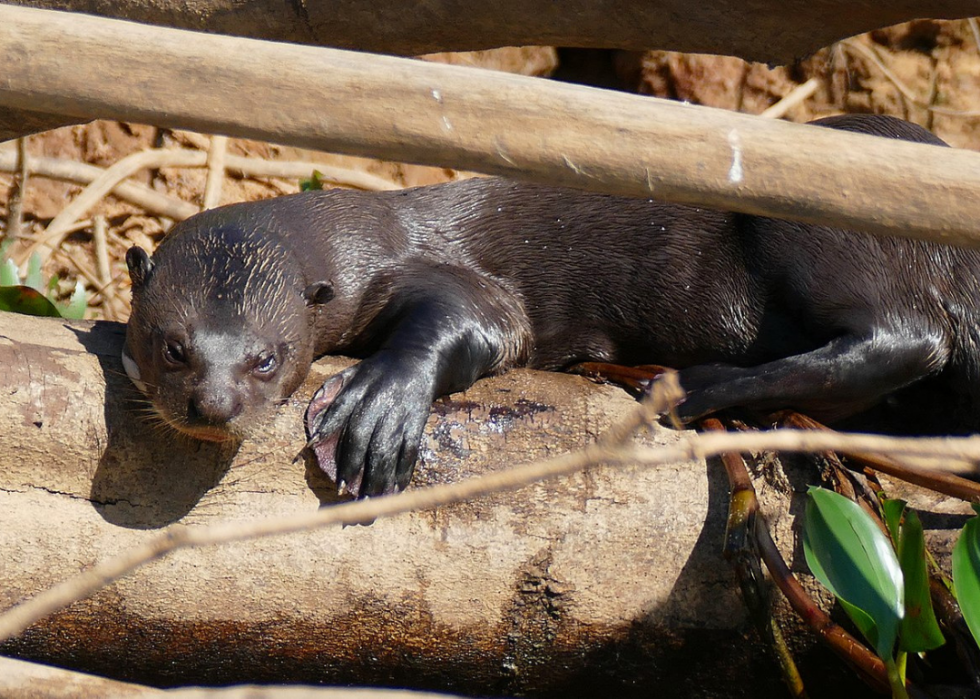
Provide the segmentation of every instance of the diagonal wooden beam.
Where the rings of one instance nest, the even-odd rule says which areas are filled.
[[[188,32],[93,17],[0,5],[0,106],[85,118],[103,117],[254,138],[343,153],[473,170],[525,180],[831,224],[874,232],[937,239],[962,245],[980,239],[980,219],[974,212],[980,185],[980,154],[782,122],[674,102],[456,66],[436,65],[405,59]]]

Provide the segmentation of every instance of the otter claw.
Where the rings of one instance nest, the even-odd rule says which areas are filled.
[[[319,468],[333,481],[337,482],[336,450],[338,439],[337,435],[322,435],[322,428],[329,408],[347,382],[344,371],[329,379],[316,391],[307,408],[304,419],[307,437],[306,449],[312,454]],[[343,494],[346,484],[341,481],[338,485],[339,495]]]
[[[328,380],[312,400],[306,414],[306,428],[310,446],[318,465],[337,486],[339,490],[360,498],[394,493],[406,486],[413,472],[420,442],[433,397],[435,381],[428,363],[413,356],[389,352],[377,354]]]

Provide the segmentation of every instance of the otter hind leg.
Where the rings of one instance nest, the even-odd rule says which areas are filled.
[[[791,408],[831,421],[852,415],[872,406],[888,394],[938,371],[946,363],[948,352],[937,335],[912,337],[901,332],[878,332],[868,337],[842,336],[813,351],[749,368],[721,365],[699,365],[680,371],[680,382],[688,396],[678,409],[679,417],[686,423],[719,410],[738,406],[764,410]]]

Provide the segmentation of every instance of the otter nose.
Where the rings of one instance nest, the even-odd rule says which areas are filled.
[[[187,411],[188,423],[193,424],[221,425],[228,423],[240,414],[243,409],[243,403],[239,394],[232,391],[225,391],[221,392],[208,392],[195,394],[189,401]]]

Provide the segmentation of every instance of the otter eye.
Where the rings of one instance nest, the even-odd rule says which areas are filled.
[[[163,355],[164,359],[168,364],[175,365],[182,365],[186,363],[186,357],[184,347],[180,342],[174,341],[166,341],[163,346]]]
[[[253,373],[263,376],[268,376],[274,373],[277,368],[278,364],[276,357],[272,354],[260,356],[253,369]]]

